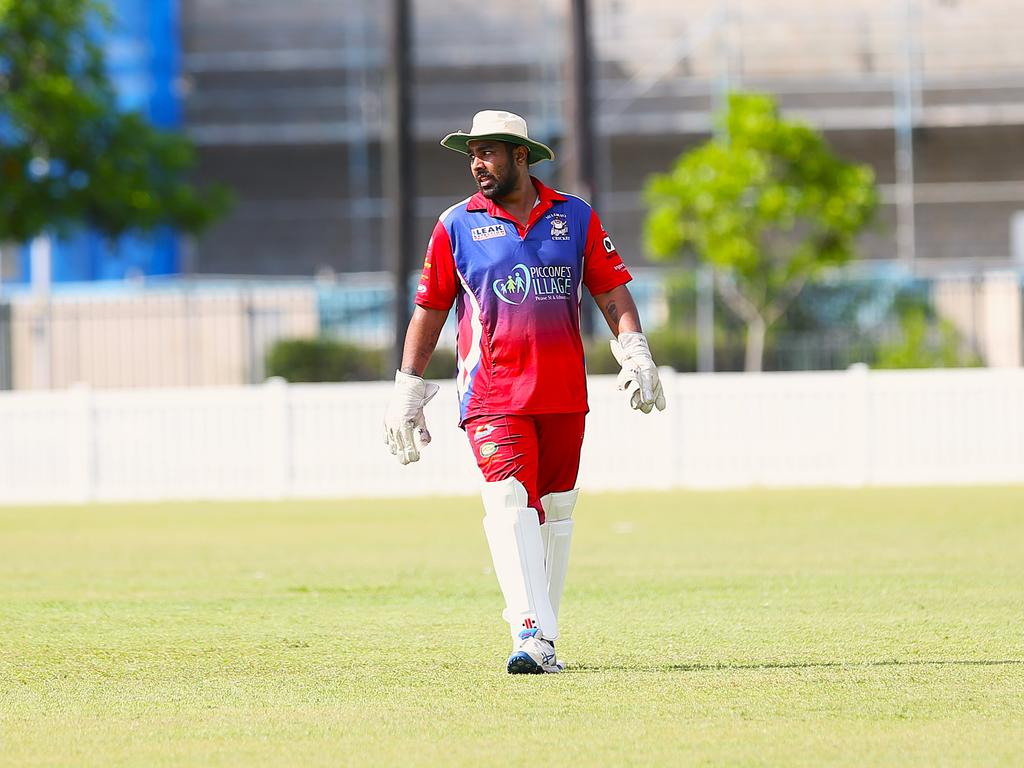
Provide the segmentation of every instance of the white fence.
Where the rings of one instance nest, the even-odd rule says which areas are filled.
[[[357,497],[473,493],[478,477],[463,433],[455,425],[455,387],[449,381],[426,412],[434,439],[419,463],[402,468],[383,446],[381,420],[391,388],[390,383],[297,385],[273,382],[249,388],[36,392],[0,394],[0,503],[207,498]],[[589,490],[691,487],[1010,483],[1024,482],[1024,370],[978,370],[682,375],[664,372],[669,410],[646,416],[628,410],[615,390],[613,377],[591,377],[591,407],[579,484]]]

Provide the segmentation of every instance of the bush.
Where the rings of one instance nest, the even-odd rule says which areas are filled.
[[[598,336],[586,341],[584,350],[586,365],[586,369],[589,374],[617,374],[620,369],[610,350],[608,338]]]
[[[653,357],[657,365],[670,367],[677,371],[696,371],[696,352],[697,344],[695,335],[692,330],[663,327],[649,332],[647,336]],[[611,353],[608,337],[599,337],[592,339],[586,346],[585,351],[588,374],[618,374],[620,367]]]
[[[654,330],[647,335],[653,358],[658,366],[667,366],[679,372],[692,372],[697,370],[697,340],[695,332],[682,330],[675,328],[662,327]]]
[[[455,351],[441,348],[435,350],[424,372],[424,378],[441,380],[455,378],[457,364]]]
[[[277,376],[294,383],[380,380],[393,378],[394,372],[390,367],[388,349],[363,347],[342,341],[323,337],[315,339],[287,339],[276,342],[268,353],[266,361],[267,376]],[[445,349],[436,349],[424,373],[424,379],[448,379],[454,377],[456,368],[455,352]]]
[[[346,342],[324,338],[311,339],[287,339],[276,342],[267,355],[266,367],[268,376],[279,376],[291,382],[365,381],[380,379],[386,369],[386,355],[384,350],[363,348]]]
[[[922,308],[913,308],[903,314],[900,320],[900,337],[897,342],[879,344],[875,368],[888,369],[936,368],[970,367],[980,365],[981,361],[973,354],[964,352],[962,342],[956,329],[949,321],[930,318]]]

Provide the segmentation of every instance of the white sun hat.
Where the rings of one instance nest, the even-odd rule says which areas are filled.
[[[443,146],[464,154],[468,154],[468,143],[474,140],[493,139],[522,145],[528,147],[528,164],[532,164],[545,160],[554,160],[554,152],[547,146],[529,138],[527,124],[524,118],[511,112],[496,110],[485,110],[475,114],[470,132],[466,133],[459,131],[447,135],[440,142]]]

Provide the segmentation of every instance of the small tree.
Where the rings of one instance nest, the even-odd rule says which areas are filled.
[[[783,120],[775,103],[768,95],[736,94],[730,96],[720,135],[680,157],[669,173],[651,175],[646,188],[650,209],[644,228],[648,249],[657,258],[671,261],[691,251],[716,269],[718,293],[747,326],[746,371],[761,371],[766,330],[779,318],[810,278],[826,267],[843,264],[852,258],[855,238],[870,221],[878,205],[872,169],[842,161],[833,154],[819,134],[804,124]]]
[[[94,38],[101,25],[109,23],[109,16],[98,0],[0,0],[0,241],[24,242],[48,230],[64,230],[83,223],[111,237],[136,229],[149,230],[164,224],[195,232],[205,227],[226,209],[229,195],[219,187],[200,193],[187,182],[194,160],[191,145],[184,137],[154,128],[139,114],[118,112],[115,93],[106,75],[103,51]]]

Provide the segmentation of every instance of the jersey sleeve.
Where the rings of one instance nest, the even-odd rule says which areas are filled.
[[[449,235],[440,219],[435,226],[428,245],[420,278],[416,292],[415,303],[425,308],[443,310],[450,309],[456,298],[458,287],[454,260]]]
[[[591,295],[599,295],[630,281],[632,277],[607,234],[596,212],[591,209],[584,252],[584,268],[583,281]]]

